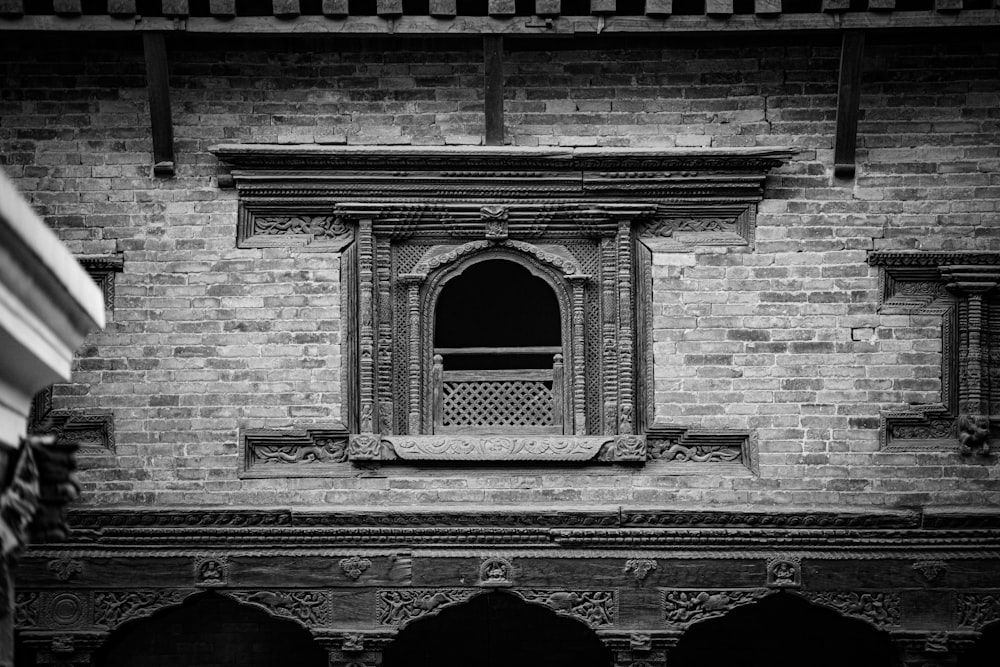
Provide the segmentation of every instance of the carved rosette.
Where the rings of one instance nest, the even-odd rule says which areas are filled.
[[[356,555],[346,558],[340,559],[338,563],[344,573],[353,580],[359,579],[364,572],[371,567],[371,560]]]
[[[812,603],[830,608],[844,615],[866,621],[880,628],[899,626],[901,615],[901,600],[898,593],[862,593],[847,591],[835,592],[804,592],[803,596]]]
[[[82,573],[83,569],[83,563],[79,560],[70,558],[54,559],[48,563],[48,570],[54,573],[60,581],[68,581],[73,578],[76,574]]]
[[[658,568],[657,560],[645,558],[633,558],[626,561],[624,568],[624,573],[632,572],[636,582],[640,583],[644,581],[649,572]]]
[[[947,562],[940,560],[926,560],[913,563],[912,567],[915,571],[919,572],[928,583],[932,583],[942,574],[947,572],[948,568]]]
[[[737,607],[753,603],[764,597],[769,592],[765,589],[725,590],[711,591],[668,590],[664,588],[661,592],[661,604],[666,622],[670,625],[683,627],[712,618],[720,617]]]

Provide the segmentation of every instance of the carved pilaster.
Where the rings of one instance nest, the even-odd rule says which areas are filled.
[[[573,308],[572,319],[573,381],[572,385],[573,423],[573,433],[580,435],[586,434],[586,398],[585,394],[586,384],[586,357],[584,324],[585,326],[585,294],[584,290],[587,276],[579,275],[567,276],[572,286],[572,294]]]
[[[959,451],[966,456],[976,451],[982,454],[988,454],[990,396],[988,350],[984,344],[988,339],[986,309],[983,296],[995,289],[1000,281],[1000,271],[992,267],[951,265],[939,267],[948,290],[960,296],[959,319],[961,342],[959,349],[959,410],[958,427]]]
[[[407,317],[409,334],[408,397],[409,404],[407,425],[409,435],[421,434],[421,388],[422,384],[421,369],[421,323],[419,293],[419,281],[411,279],[407,281],[404,276],[404,281],[407,285]]]
[[[633,276],[631,225],[626,221],[620,221],[616,241],[617,246],[618,336],[618,355],[619,377],[618,393],[619,399],[617,432],[623,434],[631,434],[635,432],[633,373],[633,303],[632,292]]]
[[[374,432],[374,381],[374,339],[373,314],[374,243],[371,220],[361,220],[359,225],[358,244],[359,310],[360,420],[360,428],[362,432]]]
[[[617,311],[617,242],[617,238],[602,238],[601,243],[601,295],[602,329],[601,339],[603,367],[603,433],[609,435],[617,433],[618,411],[618,383],[619,385],[617,346],[618,332]]]

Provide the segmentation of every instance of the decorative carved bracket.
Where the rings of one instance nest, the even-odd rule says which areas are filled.
[[[995,361],[1000,352],[1000,305],[995,298],[1000,280],[1000,253],[950,252],[875,252],[868,257],[870,265],[881,267],[881,314],[929,314],[942,316],[942,343],[941,400],[939,404],[915,405],[909,410],[882,414],[881,447],[889,450],[940,449],[958,440],[960,453],[989,454],[991,423],[1000,420],[1000,364]]]
[[[240,477],[249,478],[278,477],[304,477],[325,476],[333,472],[342,472],[348,459],[348,433],[344,425],[334,425],[327,428],[315,428],[299,431],[284,431],[253,429],[244,432],[241,441],[243,467]]]

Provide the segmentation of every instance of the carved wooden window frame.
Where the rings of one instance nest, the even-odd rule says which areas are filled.
[[[1000,323],[1000,252],[970,252],[886,251],[870,253],[869,264],[880,269],[880,313],[884,315],[936,315],[941,317],[941,399],[936,403],[913,405],[910,409],[884,412],[880,417],[880,448],[889,451],[941,451],[958,447],[959,453],[986,455],[997,443],[995,434],[1000,423]]]
[[[299,246],[303,251],[340,252],[345,313],[358,315],[344,330],[345,405],[344,424],[331,426],[348,432],[347,459],[353,463],[405,460],[543,460],[641,463],[650,458],[646,439],[657,441],[656,451],[682,452],[678,460],[723,460],[735,446],[743,463],[753,465],[749,432],[714,432],[653,423],[650,256],[653,251],[683,251],[704,245],[753,247],[756,203],[762,199],[764,174],[792,155],[788,150],[771,148],[694,150],[449,148],[231,145],[212,149],[233,172],[219,179],[236,185],[239,193],[239,247]],[[406,280],[421,281],[394,271],[392,248],[413,237],[441,245],[482,244],[483,251],[523,244],[543,246],[591,239],[598,251],[599,275],[588,268],[568,291],[597,288],[599,322],[588,321],[583,337],[598,336],[600,373],[573,371],[573,432],[558,436],[510,436],[500,433],[474,437],[442,437],[427,433],[426,395],[432,318],[419,318],[432,292],[417,289],[404,310],[418,313],[405,336],[393,334],[394,299]],[[418,367],[406,375],[409,396],[419,397],[414,411],[408,403],[405,427],[397,423],[394,397],[380,394],[379,387],[400,386],[396,364],[403,355]],[[600,419],[579,416],[581,385],[588,403],[595,383],[601,383]],[[572,366],[579,366],[580,301],[571,304]],[[272,433],[267,446],[277,446]],[[400,356],[399,345],[411,351]]]

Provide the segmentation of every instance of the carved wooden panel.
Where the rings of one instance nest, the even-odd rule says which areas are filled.
[[[113,413],[106,411],[78,410],[53,410],[53,388],[51,385],[34,396],[27,430],[33,434],[53,435],[58,443],[70,443],[78,445],[78,452],[83,455],[92,454],[97,455],[115,452],[116,445]]]
[[[327,428],[313,428],[300,431],[288,431],[253,429],[245,431],[241,438],[243,465],[240,477],[301,477],[324,476],[331,474],[351,474],[351,468],[348,464],[348,430],[342,425],[335,425]]]

